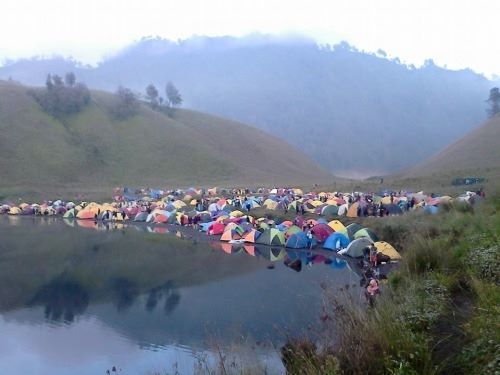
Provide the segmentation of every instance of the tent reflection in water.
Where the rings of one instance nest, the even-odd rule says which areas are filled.
[[[278,261],[284,259],[286,252],[285,248],[279,247],[275,247],[263,246],[255,245],[255,254],[264,258],[272,262]]]

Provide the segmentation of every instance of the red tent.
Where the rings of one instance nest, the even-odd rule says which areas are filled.
[[[321,223],[314,225],[311,229],[311,230],[318,241],[319,242],[324,242],[328,236],[334,232],[332,228],[326,224],[322,223]]]
[[[225,225],[222,223],[213,223],[208,229],[207,234],[210,235],[216,235],[224,233]]]

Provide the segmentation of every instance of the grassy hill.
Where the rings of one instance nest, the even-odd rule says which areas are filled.
[[[417,177],[445,175],[453,176],[456,175],[460,176],[470,174],[474,176],[485,174],[490,175],[498,174],[498,169],[500,169],[500,116],[496,116],[485,123],[445,149],[427,160],[406,172],[404,177]]]
[[[302,153],[276,137],[242,124],[194,111],[178,110],[171,118],[142,104],[136,115],[123,121],[116,120],[111,111],[112,105],[116,99],[114,95],[100,92],[92,92],[91,104],[78,114],[57,119],[44,112],[24,86],[0,81],[0,193],[33,191],[87,191],[105,189],[115,185],[152,186],[169,186],[207,184],[253,184],[298,183],[308,181],[324,181],[330,179],[329,175]]]
[[[120,84],[143,94],[148,84],[154,83],[163,96],[166,83],[172,80],[182,93],[186,107],[247,123],[287,141],[304,152],[334,174],[353,178],[392,173],[413,166],[457,140],[484,120],[488,91],[499,84],[469,70],[451,71],[428,61],[421,67],[407,66],[398,60],[359,51],[345,42],[335,46],[317,45],[314,41],[302,38],[285,39],[262,35],[253,35],[242,38],[226,37],[196,37],[176,42],[155,38],[145,38],[130,45],[118,54],[110,56],[94,67],[83,67],[76,62],[59,58],[20,60],[0,67],[0,79],[10,78],[29,85],[44,85],[48,73],[63,75],[71,71],[91,88],[114,92]],[[425,141],[414,142],[414,138]]]

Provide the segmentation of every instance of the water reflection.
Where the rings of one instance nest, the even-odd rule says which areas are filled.
[[[51,343],[54,337],[66,341],[68,351],[86,350],[85,345],[92,345],[84,335],[100,330],[95,327],[85,330],[68,328],[95,324],[115,333],[101,337],[103,347],[118,347],[116,340],[125,340],[133,345],[101,363],[102,356],[110,355],[104,350],[100,355],[88,348],[94,357],[87,362],[100,363],[102,367],[127,363],[127,355],[134,352],[130,347],[154,348],[161,352],[164,348],[181,345],[196,351],[208,351],[206,332],[215,332],[222,345],[228,345],[238,335],[251,338],[248,342],[281,342],[288,327],[308,327],[317,320],[321,311],[321,283],[326,280],[339,285],[351,284],[359,278],[344,261],[325,253],[301,251],[250,244],[233,244],[207,241],[207,237],[168,227],[114,223],[106,225],[89,221],[82,227],[80,222],[21,217],[13,225],[9,217],[0,217],[0,318],[8,317],[12,337],[21,332],[29,337],[26,325],[44,327],[44,342]],[[45,358],[48,354],[38,347],[30,346],[27,341],[21,349],[37,358]],[[49,362],[41,361],[42,373],[69,373],[57,370]],[[0,364],[11,360],[11,354],[0,344]],[[62,337],[57,327],[59,323],[68,327],[67,336]],[[78,373],[96,373],[96,367],[83,367]],[[52,328],[47,328],[47,322],[58,323]],[[271,272],[266,268],[271,264],[275,266]]]
[[[75,316],[83,314],[89,305],[89,295],[85,288],[77,282],[73,280],[66,280],[63,278],[58,278],[48,284],[41,287],[27,305],[32,306],[40,304],[44,306],[45,319],[61,322],[70,323],[74,321]]]

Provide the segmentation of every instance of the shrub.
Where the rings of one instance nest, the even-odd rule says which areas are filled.
[[[484,280],[498,284],[500,283],[500,246],[496,245],[488,247],[480,247],[471,249],[469,253],[468,261],[472,269],[476,276]]]

